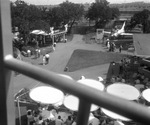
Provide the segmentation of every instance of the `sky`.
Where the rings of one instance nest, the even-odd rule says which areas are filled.
[[[40,5],[54,5],[62,3],[63,1],[67,1],[65,0],[22,0],[24,1],[31,4]],[[108,2],[113,3],[124,3],[135,2],[142,1],[146,2],[150,2],[150,0],[107,0]],[[90,3],[91,3],[95,1],[96,0],[69,0],[69,2],[78,3],[87,3],[85,2]],[[14,2],[15,1],[17,0],[10,0]]]

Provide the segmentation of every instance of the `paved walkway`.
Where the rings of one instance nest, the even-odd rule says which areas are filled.
[[[42,63],[42,55],[40,58],[36,59],[32,59],[30,58],[34,63],[36,65],[47,70],[49,70],[57,73],[64,74],[71,76],[74,80],[78,80],[83,75],[87,78],[89,78],[97,80],[99,75],[100,77],[106,78],[107,71],[109,66],[109,64],[100,65],[87,68],[86,68],[72,72],[64,72],[64,69],[68,62],[74,50],[79,49],[91,50],[100,51],[107,51],[103,45],[95,43],[95,42],[90,44],[86,43],[83,39],[83,35],[74,35],[72,41],[65,43],[58,43],[56,47],[56,50],[52,53],[50,53],[50,60],[48,65],[38,65]],[[40,82],[33,79],[32,79],[21,74],[14,78],[14,93],[18,92],[21,88],[28,87],[26,88],[31,88]],[[127,54],[127,52],[125,51],[121,52]]]

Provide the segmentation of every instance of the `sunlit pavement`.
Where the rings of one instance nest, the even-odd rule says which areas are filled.
[[[86,77],[87,78],[98,80],[98,76],[100,76],[104,78],[106,78],[107,71],[109,66],[109,64],[99,65],[82,69],[72,72],[65,72],[64,69],[68,62],[74,50],[79,49],[91,50],[100,51],[107,51],[104,46],[105,45],[94,43],[86,43],[82,38],[84,37],[81,35],[74,35],[74,36],[71,42],[63,43],[58,43],[54,52],[52,53],[50,53],[50,57],[49,64],[47,65],[42,65],[42,55],[40,58],[36,59],[31,59],[31,57],[29,57],[28,61],[31,61],[32,61],[32,64],[37,66],[57,73],[64,74],[71,76],[74,80],[79,80],[82,75]],[[18,92],[21,89],[25,87],[26,88],[33,88],[35,85],[40,83],[40,82],[20,74],[19,76],[14,77],[14,93]],[[127,54],[126,50],[121,52]]]

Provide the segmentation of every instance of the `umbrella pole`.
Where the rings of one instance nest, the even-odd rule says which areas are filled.
[[[17,104],[19,117],[19,125],[21,125],[21,114],[20,109],[19,98],[17,100]]]

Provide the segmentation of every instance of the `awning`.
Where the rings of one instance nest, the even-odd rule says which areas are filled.
[[[32,34],[39,35],[48,35],[45,31],[41,30],[34,30],[30,33]]]

